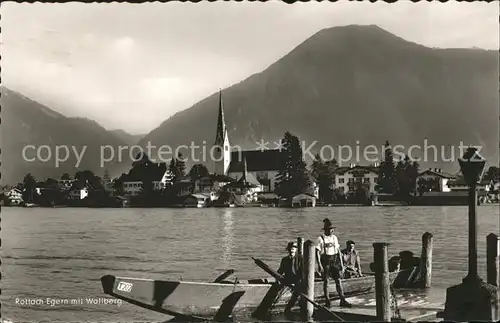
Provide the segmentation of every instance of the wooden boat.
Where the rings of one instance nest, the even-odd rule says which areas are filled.
[[[244,281],[222,281],[217,283],[146,279],[122,277],[116,277],[109,274],[101,278],[102,287],[105,293],[135,305],[165,314],[182,317],[199,318],[208,318],[212,319],[221,313],[235,313],[241,310],[247,311],[257,308],[274,285],[275,279],[270,278],[253,279]],[[372,292],[375,287],[375,278],[373,273],[369,273],[362,277],[342,280],[343,289],[346,296]],[[286,305],[291,296],[290,291],[286,290],[277,301],[276,306]],[[315,294],[319,300],[323,294],[323,283],[318,276],[315,285]],[[329,288],[331,299],[339,298],[333,280]],[[402,271],[396,271],[389,274],[392,282]]]

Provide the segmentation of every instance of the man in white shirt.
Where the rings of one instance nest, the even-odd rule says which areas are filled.
[[[337,292],[340,298],[340,307],[349,307],[353,306],[345,299],[341,284],[340,279],[344,270],[339,242],[337,238],[333,233],[334,226],[332,224],[329,219],[324,219],[324,234],[318,237],[316,245],[316,258],[318,260],[318,266],[323,278],[324,295],[326,300],[326,306],[329,307],[331,306],[328,289],[329,277],[333,278],[335,280]]]

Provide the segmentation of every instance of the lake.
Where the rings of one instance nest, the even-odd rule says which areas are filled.
[[[14,321],[60,322],[79,321],[165,321],[166,316],[125,303],[102,303],[110,298],[101,291],[100,277],[106,274],[157,279],[167,278],[200,281],[213,279],[226,269],[236,268],[235,277],[244,278],[267,275],[252,262],[251,256],[257,257],[276,267],[284,254],[286,243],[300,236],[314,240],[321,232],[323,218],[329,217],[337,227],[336,233],[342,245],[349,239],[354,240],[361,255],[361,261],[367,263],[373,260],[373,242],[390,242],[389,257],[403,250],[411,250],[419,257],[422,233],[429,231],[434,235],[433,266],[433,289],[444,295],[444,288],[460,282],[467,270],[468,242],[467,206],[449,207],[350,207],[293,209],[269,208],[143,209],[29,208],[2,208],[2,275],[1,286],[2,318]],[[479,270],[481,277],[485,278],[485,238],[488,233],[499,233],[500,212],[498,206],[480,206],[478,210],[478,222]],[[63,304],[71,300],[80,300],[75,304]]]

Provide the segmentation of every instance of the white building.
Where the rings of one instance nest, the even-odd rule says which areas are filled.
[[[354,193],[356,189],[359,184],[363,184],[367,189],[369,193],[376,193],[375,188],[378,182],[378,174],[379,168],[376,166],[361,166],[352,164],[348,167],[340,167],[335,170],[335,182],[334,187],[338,189],[345,194]]]
[[[436,183],[437,189],[436,191],[443,192],[450,192],[451,188],[449,187],[448,183],[457,179],[457,176],[447,173],[442,171],[442,169],[436,168],[431,168],[418,174],[417,180],[417,184],[423,182],[432,183],[432,182]]]
[[[5,193],[5,196],[8,198],[10,206],[11,205],[19,205],[23,203],[23,196],[22,198],[23,193],[22,191],[16,188],[14,188]]]
[[[69,189],[68,198],[71,200],[82,200],[88,196],[89,194],[88,187],[84,184],[79,182],[75,182],[72,186],[70,190]]]
[[[148,165],[138,164],[131,169],[128,174],[123,175],[121,179],[123,182],[123,190],[125,195],[130,196],[138,195],[143,189],[143,172],[145,167],[152,177],[152,186],[153,190],[160,190],[165,189],[171,177],[168,170],[166,163],[158,163],[156,164],[152,163]]]
[[[458,191],[468,191],[469,188],[462,176],[459,179],[453,180],[448,183],[449,188],[450,187],[451,191],[457,192]],[[477,188],[476,186],[478,192],[489,192],[493,183],[489,181],[482,180],[481,182],[477,184]]]
[[[143,186],[143,182],[140,180],[135,180],[137,181],[132,180],[128,180],[123,182],[123,190],[125,195],[131,196],[138,195],[142,190]]]
[[[197,194],[191,194],[186,197],[183,203],[184,206],[191,207],[206,207],[209,202],[211,199],[210,195],[204,194],[199,193]]]
[[[303,194],[299,194],[293,197],[292,200],[292,207],[315,207],[316,205],[316,201],[317,197],[313,195],[304,193]]]

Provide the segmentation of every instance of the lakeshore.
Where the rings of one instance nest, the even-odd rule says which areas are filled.
[[[467,206],[429,207],[307,208],[297,209],[273,208],[211,208],[177,209],[150,208],[100,209],[72,208],[5,208],[2,213],[3,235],[3,287],[6,292],[2,294],[3,316],[16,322],[30,320],[61,322],[73,320],[100,320],[123,321],[139,320],[158,321],[167,319],[164,315],[141,309],[129,304],[86,304],[22,307],[15,304],[15,298],[52,298],[57,299],[106,298],[101,289],[99,277],[111,273],[124,276],[163,279],[167,278],[200,281],[210,280],[228,268],[236,269],[235,278],[261,277],[263,272],[252,263],[251,256],[260,257],[272,266],[277,267],[287,241],[292,240],[299,236],[313,238],[320,233],[322,218],[329,217],[335,223],[341,245],[348,239],[356,241],[362,263],[373,262],[372,243],[376,241],[390,241],[389,256],[403,250],[410,250],[418,254],[421,247],[421,233],[427,231],[434,235],[433,285],[430,291],[434,302],[444,301],[445,288],[461,281],[467,270]],[[479,273],[485,279],[485,235],[499,231],[499,211],[497,206],[484,206],[479,209],[478,223]],[[203,248],[195,237],[203,236]]]

